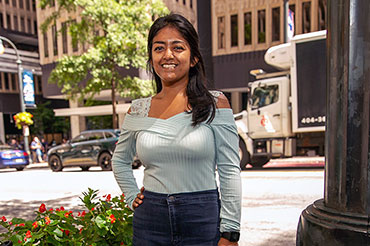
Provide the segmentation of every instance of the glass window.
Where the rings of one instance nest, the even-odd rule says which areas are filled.
[[[71,143],[75,143],[82,142],[87,140],[87,138],[86,134],[81,134],[77,136],[71,140]]]
[[[15,7],[16,7],[16,0],[12,0],[12,6]]]
[[[11,29],[11,18],[9,14],[6,14],[7,24],[7,29]]]
[[[19,0],[19,8],[23,9],[23,0]]]
[[[78,51],[78,45],[77,40],[72,40],[72,51],[74,52]],[[71,20],[71,24],[76,24],[76,20]]]
[[[8,4],[9,4],[9,0],[5,0],[5,3]]]
[[[18,30],[18,19],[16,15],[14,15],[13,18],[13,30],[19,31]]]
[[[183,0],[183,4],[186,5],[186,0]]]
[[[252,99],[252,109],[256,109],[259,108],[275,103],[279,100],[279,86],[277,85],[268,85],[270,86],[266,86],[258,87],[253,90]]]
[[[311,16],[311,2],[303,2],[302,5],[302,33],[307,33],[311,31],[311,20],[310,22]]]
[[[5,27],[3,20],[3,13],[0,13],[0,27],[3,28]]]
[[[318,14],[318,29],[321,30],[325,30],[327,28],[326,25],[326,14],[327,4],[327,0],[319,0],[319,4],[318,9],[319,13]]]
[[[272,9],[272,41],[280,41],[280,7],[277,7]]]
[[[62,25],[62,44],[63,52],[64,54],[68,53],[68,49],[67,36],[67,22],[63,22]]]
[[[52,27],[52,34],[53,48],[53,52],[54,56],[58,55],[58,47],[57,34],[57,30],[56,25],[55,23]]]
[[[231,18],[231,46],[238,46],[238,15],[232,15]]]
[[[3,88],[3,77],[5,74],[1,72],[0,73],[0,90],[4,89]]]
[[[34,24],[34,34],[38,35],[36,34],[38,33],[37,26],[37,22],[35,19]]]
[[[36,11],[36,5],[35,0],[32,0],[32,7],[33,11]]]
[[[223,15],[222,17],[218,17],[218,48],[221,49],[225,48],[225,19]]]
[[[252,44],[252,13],[250,12],[246,12],[248,13],[244,13],[244,43],[245,45],[249,45]]]
[[[193,0],[190,0],[190,8],[193,8]]]
[[[266,19],[265,10],[259,10],[258,13],[258,43],[265,43],[266,29]]]
[[[11,77],[11,81],[12,89],[10,90],[15,91],[17,90],[16,84],[17,80],[17,78],[16,74],[13,74],[12,72]]]
[[[25,21],[24,17],[22,17],[20,18],[21,24],[21,31],[24,32],[25,32]]]
[[[44,50],[44,56],[45,58],[49,56],[48,49],[48,38],[47,33],[43,33]]]
[[[112,138],[117,137],[111,132],[104,132],[105,136],[105,138]]]
[[[103,132],[91,132],[90,134],[89,132],[88,139],[89,141],[94,140],[104,139],[105,138]]]
[[[32,30],[31,21],[28,17],[27,22],[28,33],[32,33]]]
[[[30,10],[30,0],[25,0],[26,2],[26,9],[29,10]]]
[[[293,29],[295,35],[295,31],[296,27],[295,29],[296,24],[294,23],[296,23],[295,12],[295,5],[293,4],[291,5],[289,5],[289,10],[293,12],[294,15],[292,16],[294,17],[293,20],[294,28]]]
[[[4,73],[4,84],[5,90],[9,90],[10,89],[10,85],[9,80],[8,73]]]

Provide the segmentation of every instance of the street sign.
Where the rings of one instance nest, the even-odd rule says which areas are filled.
[[[34,83],[33,74],[32,72],[27,70],[23,70],[22,76],[23,86],[23,93],[25,106],[28,108],[34,108],[36,107],[35,100],[35,96]]]

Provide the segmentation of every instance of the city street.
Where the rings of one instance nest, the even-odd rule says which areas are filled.
[[[301,211],[314,201],[323,197],[324,184],[323,179],[324,173],[322,169],[280,169],[252,170],[242,171],[243,192],[242,231],[240,245],[245,246],[295,246],[295,238],[296,228]],[[117,195],[121,193],[113,177],[113,172],[103,172],[97,167],[83,173],[79,168],[67,168],[60,172],[53,172],[45,168],[28,168],[21,172],[10,170],[0,170],[0,216],[11,217],[15,216],[29,219],[33,217],[33,211],[37,209],[41,203],[45,203],[47,208],[64,206],[67,210],[82,210],[79,206],[80,202],[78,198],[88,188],[99,189],[101,195],[108,194]],[[134,171],[139,183],[143,175],[143,168]]]

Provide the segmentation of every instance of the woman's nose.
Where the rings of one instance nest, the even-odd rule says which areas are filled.
[[[171,49],[169,48],[168,47],[165,51],[164,56],[165,59],[168,59],[173,58],[173,54]]]

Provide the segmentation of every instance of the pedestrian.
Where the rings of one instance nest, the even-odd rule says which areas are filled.
[[[47,141],[43,138],[41,139],[42,151],[42,157],[44,161],[47,161],[47,153],[49,146]]]
[[[14,138],[12,138],[10,144],[9,144],[13,149],[17,149],[18,150],[22,149],[22,145],[21,147],[20,145],[16,139]]]
[[[117,182],[125,195],[127,204],[134,210],[133,225],[133,245],[190,245],[213,246],[238,245],[241,210],[241,185],[238,148],[239,139],[232,112],[227,99],[221,92],[207,90],[203,60],[200,52],[198,35],[190,22],[180,15],[172,14],[157,19],[150,29],[148,39],[148,66],[155,79],[157,94],[151,97],[134,100],[125,118],[112,160],[113,170]],[[139,190],[130,165],[136,153],[144,165],[144,186]],[[216,167],[219,177],[220,190],[218,191],[216,175]]]
[[[33,152],[36,162],[41,163],[39,162],[43,162],[42,155],[42,145],[38,137],[34,137],[33,141],[31,143],[31,149]]]

